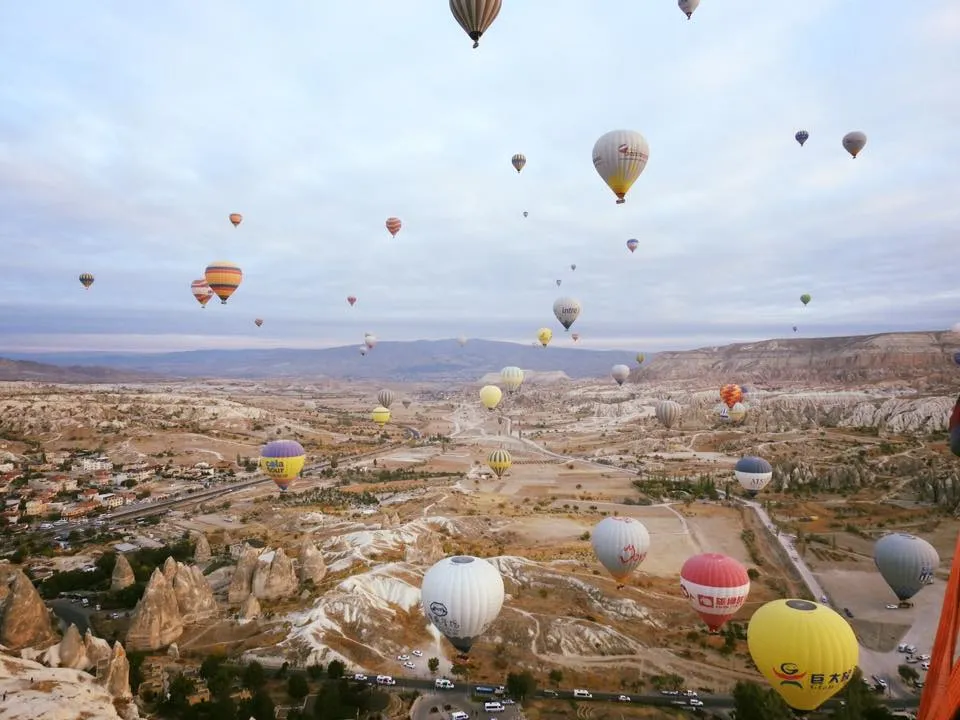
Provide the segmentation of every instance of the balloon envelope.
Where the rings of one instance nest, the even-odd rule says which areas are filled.
[[[206,279],[196,279],[191,284],[191,291],[196,300],[200,303],[201,307],[203,307],[214,297],[214,293],[207,283]]]
[[[734,405],[742,400],[742,390],[737,384],[728,384],[721,387],[720,394],[721,399],[728,408],[732,408]]]
[[[681,568],[680,579],[682,592],[694,609],[712,631],[716,631],[741,609],[749,593],[750,581],[746,568],[736,560],[725,555],[714,553],[706,553],[690,557]]]
[[[567,331],[577,319],[581,311],[581,305],[578,299],[570,297],[561,297],[556,300],[553,305],[553,311],[556,318]]]
[[[618,386],[622,386],[623,382],[628,379],[630,372],[629,366],[622,364],[612,366],[611,373],[612,378],[617,382]]]
[[[790,707],[803,711],[812,711],[842,689],[852,677],[859,659],[859,649],[856,636],[844,618],[830,608],[810,601],[795,599],[785,599],[767,603],[757,610],[750,620],[747,631],[748,649],[755,664],[774,690],[780,694]]]
[[[524,378],[524,373],[521,368],[513,366],[507,366],[502,369],[500,375],[501,381],[508,391],[514,392],[522,385]]]
[[[228,218],[235,228],[242,222],[243,218],[242,214],[238,213],[231,213]]]
[[[501,449],[497,449],[490,453],[487,460],[488,465],[499,479],[512,465],[512,458],[508,451]]]
[[[205,273],[206,282],[220,299],[222,304],[226,304],[228,300],[240,285],[243,278],[243,273],[239,266],[229,261],[217,261],[207,266]]]
[[[810,294],[806,294],[801,295],[800,299],[804,306],[805,306],[810,302],[812,298]]]
[[[522,154],[518,153],[513,156],[511,162],[516,171],[520,173],[524,167],[526,163],[526,157]]]
[[[800,145],[802,147],[809,137],[809,133],[804,130],[800,130],[795,135],[795,139]]]
[[[636,250],[639,245],[639,241],[635,239],[631,239],[626,242],[627,247],[632,254]]]
[[[700,0],[678,0],[678,6],[688,19],[690,19],[693,13],[700,4]]]
[[[305,463],[305,450],[298,442],[290,440],[274,440],[262,447],[260,453],[259,466],[262,472],[270,477],[282,491],[286,491],[291,483],[301,472]]]
[[[481,402],[489,411],[495,409],[502,399],[502,392],[499,387],[492,385],[488,385],[481,388],[479,394]]]
[[[770,463],[762,458],[754,456],[744,456],[736,464],[734,470],[736,479],[749,494],[754,495],[768,485],[772,478],[773,469]]]
[[[623,516],[610,516],[600,521],[594,528],[591,535],[591,540],[594,553],[598,560],[617,581],[621,582],[631,574],[642,562],[645,558],[650,546],[649,532],[641,522],[632,518]]]
[[[842,140],[842,144],[845,150],[855,159],[865,146],[867,141],[867,137],[863,132],[857,131],[846,133]]]
[[[904,602],[915,595],[927,584],[931,583],[940,563],[940,558],[935,548],[926,540],[907,533],[891,533],[877,540],[874,547],[874,560],[879,572],[901,602]]]
[[[592,153],[593,163],[597,172],[617,197],[617,204],[623,204],[627,193],[646,166],[649,155],[649,147],[643,135],[638,132],[630,130],[615,130],[605,134],[596,141]]]
[[[499,615],[504,601],[504,583],[499,570],[486,560],[469,556],[456,556],[443,559],[431,567],[424,575],[421,586],[421,602],[425,616],[460,652],[467,653],[477,639],[489,628]]]
[[[82,273],[79,277],[80,282],[84,288],[89,288],[93,284],[95,280],[93,275],[89,273]]]
[[[548,328],[541,328],[538,332],[537,338],[541,345],[545,347],[548,345],[552,338],[553,332]]]
[[[371,419],[382,428],[383,426],[389,422],[391,415],[390,410],[382,406],[377,406],[371,413]]]
[[[655,410],[655,414],[658,420],[669,430],[680,418],[682,413],[682,408],[680,404],[675,401],[667,400],[658,403]]]
[[[474,42],[473,48],[477,48],[481,37],[488,29],[499,13],[501,8],[501,0],[449,0],[449,7],[457,22]]]
[[[402,223],[400,219],[395,217],[389,217],[385,222],[385,227],[390,233],[392,237],[395,237],[402,227]]]
[[[380,406],[387,408],[389,408],[395,399],[395,395],[393,391],[389,389],[381,389],[378,393],[377,399]]]

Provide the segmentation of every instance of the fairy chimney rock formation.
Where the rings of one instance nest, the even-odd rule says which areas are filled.
[[[405,548],[405,561],[412,564],[433,565],[445,556],[440,534],[430,532],[419,535],[414,543],[408,544]]]
[[[298,582],[292,559],[287,556],[281,547],[274,551],[265,553],[258,558],[251,585],[251,592],[260,600],[274,600],[292,596],[298,589]]]
[[[183,624],[190,624],[200,622],[216,616],[218,612],[218,607],[211,587],[199,567],[177,563],[172,585],[175,594],[180,615]]]
[[[168,580],[172,581],[174,576],[176,575],[178,564],[176,560],[172,556],[168,556],[163,564],[162,573]]]
[[[200,533],[197,538],[194,553],[194,562],[198,564],[208,562],[211,558],[211,549],[206,534]]]
[[[314,585],[318,585],[325,576],[327,569],[323,556],[314,543],[312,537],[308,536],[303,540],[299,554],[300,576],[301,582],[311,581]]]
[[[134,650],[150,651],[165,647],[179,638],[183,631],[183,623],[181,618],[176,594],[170,581],[158,567],[152,575],[141,599],[134,610],[127,636],[127,646]]]
[[[19,568],[8,567],[0,569],[0,644],[11,650],[17,650],[29,647],[41,647],[50,645],[57,640],[57,634],[54,632],[49,613],[38,592],[27,576]]]
[[[112,697],[118,700],[128,700],[133,699],[129,681],[129,662],[123,647],[118,640],[113,646],[111,655],[106,670],[98,679]]]
[[[82,670],[87,669],[91,663],[87,656],[86,647],[84,640],[75,624],[70,624],[59,643],[58,662],[59,667],[63,667]]]
[[[239,615],[240,619],[246,621],[256,619],[261,614],[261,608],[259,602],[255,596],[251,594],[242,602]]]
[[[114,591],[125,589],[135,583],[135,576],[129,561],[124,554],[117,554],[116,560],[111,579],[111,590]]]
[[[251,594],[252,581],[254,573],[257,568],[259,553],[257,549],[245,545],[237,564],[228,590],[228,602],[232,604],[242,603]]]
[[[101,661],[109,659],[112,653],[111,648],[107,640],[93,636],[91,631],[88,628],[84,635],[84,640],[85,652],[87,659],[91,666],[95,666]]]

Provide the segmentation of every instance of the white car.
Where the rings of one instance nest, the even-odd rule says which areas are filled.
[[[629,696],[623,695],[618,696],[618,701],[623,702],[631,702],[631,698]]]
[[[894,604],[887,604],[885,609],[889,609],[893,610],[898,609],[898,605]]]
[[[356,673],[352,678],[356,681],[364,681],[368,680],[368,677],[364,674],[360,673]]]
[[[397,656],[397,660],[402,661],[408,661],[410,660],[410,656],[406,654],[402,654]]]
[[[422,657],[423,655],[422,651],[418,650],[413,650],[411,654],[416,657]]]
[[[920,654],[919,656],[918,654],[918,659],[922,662],[927,662],[931,659],[929,654]]]
[[[407,661],[402,664],[404,668],[411,669],[416,669],[416,667],[414,663]]]
[[[689,701],[689,705],[691,706],[700,707],[704,705],[703,701],[702,701],[697,698],[690,698]]]
[[[925,671],[929,670],[930,666],[930,662],[923,662],[921,665],[921,669]]]

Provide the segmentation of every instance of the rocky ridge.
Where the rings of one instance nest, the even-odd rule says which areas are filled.
[[[134,610],[127,636],[127,646],[136,650],[155,650],[168,646],[180,637],[185,625],[202,622],[216,616],[219,610],[212,589],[199,568],[179,563],[169,556],[161,569],[155,569],[139,602]]]

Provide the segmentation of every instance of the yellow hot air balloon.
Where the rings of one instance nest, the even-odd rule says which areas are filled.
[[[645,356],[644,353],[638,353],[635,358],[638,365],[642,365],[645,360]]]
[[[261,450],[259,464],[260,470],[271,478],[282,492],[286,492],[291,482],[302,472],[305,462],[305,450],[298,442],[290,440],[277,440],[267,443]]]
[[[482,387],[479,393],[480,399],[483,405],[489,410],[494,410],[499,404],[502,398],[502,392],[499,387],[492,385]]]
[[[855,634],[845,619],[829,607],[802,599],[788,599],[769,602],[757,610],[750,620],[747,633],[748,648],[754,663],[770,684],[792,708],[802,711],[813,711],[842,689],[853,675],[859,660],[858,644]]]
[[[537,338],[543,347],[546,347],[552,339],[553,334],[551,329],[544,327],[539,330],[538,333]]]
[[[519,389],[523,382],[524,378],[524,373],[521,368],[513,366],[508,366],[501,369],[501,381],[509,392],[514,392]]]
[[[382,428],[385,424],[389,422],[391,415],[390,410],[382,406],[378,406],[371,412],[371,419]]]
[[[226,304],[228,300],[240,285],[243,278],[242,269],[233,263],[226,261],[217,261],[210,264],[205,271],[205,279],[212,290],[220,299],[222,304]]]
[[[498,478],[502,478],[503,474],[512,466],[512,458],[508,451],[501,449],[497,449],[490,453],[487,460],[488,465]]]

